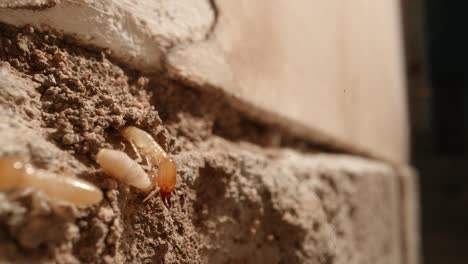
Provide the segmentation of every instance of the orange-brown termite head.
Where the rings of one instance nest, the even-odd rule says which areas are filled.
[[[155,176],[155,185],[159,188],[159,192],[162,200],[164,204],[170,208],[171,207],[171,203],[170,199],[171,195],[175,188],[176,184],[176,177],[177,173],[176,168],[176,163],[171,159],[169,158],[162,161],[158,166],[158,173],[156,178]]]

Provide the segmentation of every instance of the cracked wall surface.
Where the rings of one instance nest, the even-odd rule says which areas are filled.
[[[5,262],[112,263],[417,263],[411,254],[418,255],[413,243],[417,234],[413,234],[413,172],[403,172],[384,162],[349,155],[328,153],[260,122],[229,106],[220,95],[193,89],[161,75],[148,75],[118,63],[105,51],[84,47],[50,31],[42,32],[31,26],[18,28],[2,24],[0,32],[0,156],[11,155],[19,156],[37,167],[68,177],[78,177],[94,182],[105,194],[105,199],[96,206],[80,207],[52,200],[36,190],[14,190],[0,193],[0,260]],[[173,209],[167,210],[157,196],[143,204],[144,194],[105,175],[95,162],[95,154],[100,147],[120,149],[122,140],[116,129],[128,124],[135,125],[150,133],[178,164],[177,194],[173,198]]]

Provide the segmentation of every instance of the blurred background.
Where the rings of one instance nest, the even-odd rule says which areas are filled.
[[[458,0],[402,0],[404,24],[410,111],[412,135],[412,163],[420,173],[421,220],[423,263],[431,264],[448,263],[468,263],[468,161],[467,157],[468,139],[468,35],[465,28],[468,24],[468,1]]]

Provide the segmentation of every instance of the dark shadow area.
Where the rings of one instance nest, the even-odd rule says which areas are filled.
[[[468,108],[468,35],[464,32],[468,22],[468,1],[424,0],[413,0],[411,1],[402,1],[404,24],[411,125],[412,145],[412,164],[417,168],[420,177],[421,223],[423,263],[433,264],[444,263],[468,263],[468,209],[468,160],[467,156]]]

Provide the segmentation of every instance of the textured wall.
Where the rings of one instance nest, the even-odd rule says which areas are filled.
[[[98,206],[78,207],[51,200],[38,191],[26,192],[16,190],[0,193],[0,257],[7,261],[105,262],[234,263],[416,263],[415,230],[413,174],[377,161],[346,155],[321,153],[320,149],[309,148],[304,152],[297,151],[300,142],[278,145],[278,139],[290,136],[275,131],[272,127],[252,120],[227,104],[216,94],[200,92],[156,75],[145,75],[140,72],[120,67],[104,53],[84,48],[49,32],[42,33],[31,27],[19,29],[3,25],[1,29],[0,104],[1,155],[18,155],[36,166],[63,176],[84,178],[98,185],[105,192],[105,198]],[[177,193],[172,199],[174,205],[171,210],[164,208],[158,196],[142,203],[144,196],[136,190],[109,178],[96,166],[95,153],[101,147],[120,149],[122,140],[116,130],[129,122],[151,133],[177,162],[179,168]]]
[[[277,2],[254,6],[248,1],[232,7],[227,1],[118,1],[44,0],[0,1],[0,38],[0,156],[14,155],[39,168],[62,177],[79,177],[96,184],[104,193],[104,200],[99,205],[78,207],[51,199],[39,191],[16,189],[0,193],[0,261],[37,262],[177,263],[418,263],[418,242],[415,174],[406,167],[406,119],[401,75],[396,2],[369,6],[358,3],[351,5],[336,1],[324,3],[325,9],[313,9],[317,16],[309,15],[306,1],[293,6]],[[144,203],[145,194],[105,175],[94,160],[99,148],[122,149],[123,141],[117,129],[130,124],[149,132],[178,164],[177,192],[172,199],[174,206],[168,211],[157,196]],[[369,49],[362,36],[373,36]],[[303,19],[313,17],[319,24],[308,21],[306,28]],[[369,157],[391,160],[392,164]],[[125,151],[135,158],[128,145]]]

